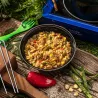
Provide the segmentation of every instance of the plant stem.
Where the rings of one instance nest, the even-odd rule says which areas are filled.
[[[80,67],[83,67],[76,64],[72,64],[75,68],[81,71],[82,71],[82,68]],[[84,70],[86,75],[91,76],[95,75],[94,74],[85,69]]]
[[[84,86],[89,92],[89,87],[88,86],[86,77],[84,69],[84,67],[82,67],[82,77]]]
[[[89,78],[91,79],[87,80],[90,82],[93,80],[96,80],[98,77],[98,73],[96,74]]]
[[[81,82],[81,79],[75,74],[71,72],[73,71],[70,71],[71,76],[73,79],[82,90],[86,97],[89,98],[93,98],[91,94],[90,95],[90,91],[89,93],[88,91]]]

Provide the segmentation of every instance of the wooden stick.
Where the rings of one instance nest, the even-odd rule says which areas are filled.
[[[52,3],[53,1],[55,11],[58,11],[58,9],[57,5],[56,0],[52,0]]]

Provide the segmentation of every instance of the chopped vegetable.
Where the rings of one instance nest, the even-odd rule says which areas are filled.
[[[49,32],[43,31],[44,32],[39,32],[36,36],[36,38],[32,37],[27,41],[25,48],[25,54],[26,58],[30,64],[41,69],[51,69],[62,66],[67,63],[70,58],[71,52],[71,46],[70,42],[66,39],[66,37],[61,35],[61,34],[53,32],[54,31]],[[42,59],[42,60],[40,63],[39,60]],[[56,36],[53,35],[57,34],[56,35]],[[62,37],[62,39],[59,38]],[[51,37],[51,41],[50,39]],[[64,40],[65,39],[67,40]]]
[[[73,87],[70,87],[69,90],[69,92],[73,92],[74,91]]]
[[[78,85],[76,84],[74,84],[73,88],[77,89],[78,87]]]
[[[65,89],[68,90],[70,86],[71,85],[65,84]]]
[[[75,93],[74,91],[74,96],[76,96],[76,98],[79,94],[79,92],[77,90]]]
[[[78,90],[79,92],[83,92],[82,91],[79,87]]]

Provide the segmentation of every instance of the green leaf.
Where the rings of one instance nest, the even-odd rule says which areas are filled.
[[[2,10],[3,14],[9,15],[10,16],[16,19],[23,21],[24,19],[31,18],[34,20],[37,20],[41,18],[42,16],[42,10],[44,2],[45,1],[47,0],[22,0],[16,1],[18,0],[14,1],[16,0],[9,0],[9,2],[10,4],[4,8]]]
[[[5,6],[9,5],[9,1],[7,0],[0,0],[1,4],[5,7]]]

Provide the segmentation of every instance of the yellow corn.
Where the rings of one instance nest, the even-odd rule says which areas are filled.
[[[81,92],[83,91],[79,88],[78,91]]]
[[[78,91],[74,92],[74,96],[78,96],[80,94],[77,92]]]
[[[43,64],[40,64],[40,68],[43,68]]]
[[[65,61],[63,61],[62,60],[61,65],[64,65],[65,63]]]
[[[53,67],[50,65],[49,65],[45,68],[50,69]]]
[[[77,86],[79,85],[75,84],[74,83],[73,88],[77,89],[79,87]]]
[[[71,92],[73,92],[74,91],[72,87],[70,87],[69,90]]]
[[[65,84],[65,89],[68,90],[70,86],[71,85]]]
[[[51,52],[50,57],[53,57],[53,54]]]

